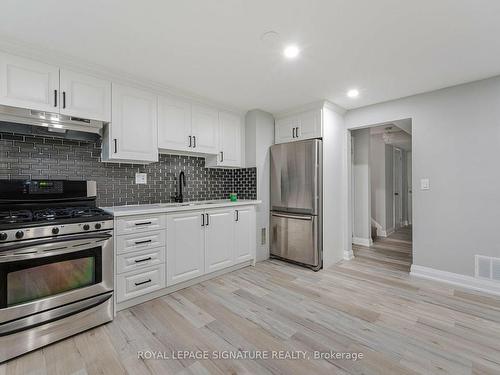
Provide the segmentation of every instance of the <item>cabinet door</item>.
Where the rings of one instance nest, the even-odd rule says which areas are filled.
[[[59,68],[28,59],[1,53],[0,53],[0,104],[17,107],[33,109],[42,111],[59,112]]]
[[[253,207],[244,207],[235,209],[235,242],[234,255],[235,263],[238,263],[254,259],[256,246],[256,226],[255,211]]]
[[[322,137],[321,116],[321,110],[314,110],[303,113],[299,116],[298,123],[298,139],[309,139]]]
[[[154,94],[134,88],[118,85],[113,85],[112,106],[112,115],[110,144],[110,159],[118,160],[154,162],[158,160],[157,135],[157,98]]]
[[[204,230],[202,218],[204,214],[201,210],[187,213],[171,214],[167,215],[167,254],[166,258],[167,270],[167,286],[173,285],[180,282],[185,281],[204,274]]]
[[[219,164],[221,166],[236,167],[241,167],[241,120],[239,116],[225,112],[219,112],[219,133],[220,153],[218,156]]]
[[[298,126],[298,121],[296,117],[293,116],[289,117],[283,118],[276,120],[275,126],[275,144],[289,142],[295,140],[294,134],[294,128]]]
[[[192,138],[190,143],[191,129],[191,105],[192,104],[175,99],[166,97],[159,97],[158,108],[158,147],[165,150],[192,151]]]
[[[60,86],[61,94],[60,113],[65,115],[98,120],[107,122],[111,121],[111,82],[86,75],[62,69],[60,72]]]
[[[206,211],[207,219],[205,225],[205,272],[207,273],[219,270],[231,266],[234,262],[234,225],[235,221],[233,209],[215,209]]]
[[[208,107],[192,105],[192,130],[191,134],[193,137],[193,146],[192,151],[209,154],[218,154],[218,111]]]

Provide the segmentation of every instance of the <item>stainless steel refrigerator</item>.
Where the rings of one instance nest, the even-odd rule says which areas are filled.
[[[271,211],[270,215],[271,231],[270,253],[272,257],[288,261],[318,270],[322,267],[322,141],[318,139],[312,139],[303,141],[280,144],[271,146]]]

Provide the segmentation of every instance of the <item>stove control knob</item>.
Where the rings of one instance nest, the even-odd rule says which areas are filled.
[[[89,230],[90,228],[91,227],[87,224],[86,223],[83,227],[84,230]]]
[[[4,239],[5,241],[8,237],[7,233],[2,232],[1,234],[0,232],[0,240],[4,241]]]
[[[23,231],[17,231],[15,235],[15,236],[17,239],[21,239],[24,235]]]
[[[52,233],[55,235],[59,233],[59,228],[55,227],[52,229]]]
[[[101,224],[100,223],[96,223],[95,225],[95,229],[101,229]]]

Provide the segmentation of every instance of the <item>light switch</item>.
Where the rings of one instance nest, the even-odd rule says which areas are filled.
[[[430,188],[430,183],[428,178],[425,178],[420,180],[420,184],[421,190],[429,190]]]
[[[135,180],[136,184],[147,184],[147,174],[145,173],[136,173],[135,176]]]

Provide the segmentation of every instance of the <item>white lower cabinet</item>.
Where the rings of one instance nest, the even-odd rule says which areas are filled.
[[[256,220],[255,209],[252,207],[243,207],[235,209],[235,217],[234,234],[235,241],[234,254],[234,263],[239,263],[254,259],[255,258],[256,240]]]
[[[127,300],[136,297],[161,289],[165,287],[165,274],[164,265],[160,264],[152,267],[122,274],[117,275],[116,282],[117,280],[117,302],[119,303]]]
[[[227,209],[214,210],[206,211],[205,215],[206,219],[205,228],[205,272],[209,273],[231,266],[234,262],[234,250],[235,246],[234,239],[234,211],[231,207]]]
[[[204,230],[203,226],[204,215],[203,211],[193,211],[185,213],[181,213],[167,214],[167,254],[166,258],[167,270],[167,286],[173,285],[193,278],[204,274]]]

